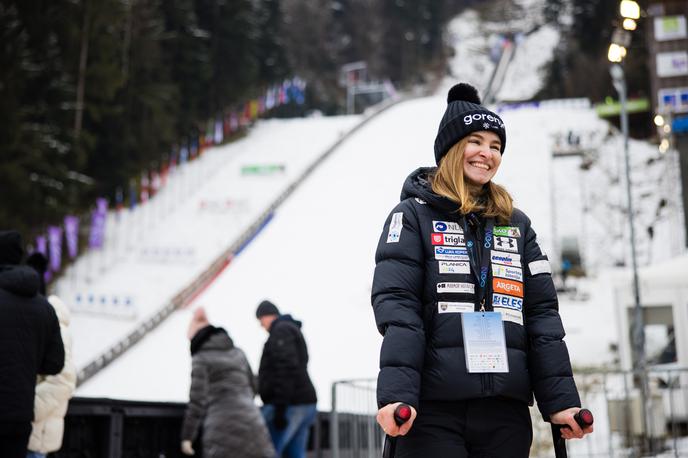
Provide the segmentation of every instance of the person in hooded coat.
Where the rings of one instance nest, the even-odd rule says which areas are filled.
[[[197,308],[194,313],[188,329],[192,359],[191,385],[188,403],[183,422],[181,450],[186,455],[194,455],[193,443],[202,427],[202,440],[203,456],[209,458],[223,458],[233,456],[248,458],[274,458],[275,454],[265,423],[259,409],[253,401],[256,393],[253,374],[243,351],[234,346],[233,342],[225,330],[210,324],[203,308]]]
[[[65,357],[58,319],[55,310],[39,292],[40,279],[36,271],[29,267],[20,265],[23,257],[23,248],[20,234],[15,231],[0,231],[0,456],[4,458],[25,458],[34,414],[34,399],[37,375],[56,375],[63,369]]]
[[[544,420],[569,427],[560,430],[564,439],[579,438],[592,431],[592,426],[581,429],[573,418],[580,409],[580,400],[573,377],[548,258],[540,247],[528,216],[514,207],[507,189],[492,182],[506,148],[506,131],[501,117],[482,106],[476,89],[463,82],[451,88],[435,142],[435,167],[420,168],[411,174],[403,185],[401,201],[387,218],[375,255],[376,265],[371,296],[377,328],[383,336],[377,388],[378,422],[387,435],[398,436],[396,458],[454,457],[498,457],[527,458],[533,436],[529,411],[534,396]],[[395,424],[393,413],[402,402],[411,406],[411,418],[400,426]]]

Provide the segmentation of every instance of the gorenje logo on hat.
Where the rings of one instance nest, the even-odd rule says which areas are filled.
[[[475,121],[484,121],[486,120],[493,123],[497,124],[489,127],[491,127],[500,129],[504,129],[504,125],[501,119],[497,117],[490,114],[484,113],[474,113],[476,114],[468,115],[464,116],[463,121],[466,126],[471,125]]]

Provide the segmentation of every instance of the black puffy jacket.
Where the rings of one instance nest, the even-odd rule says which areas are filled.
[[[32,269],[26,266],[2,265],[0,269],[0,421],[29,422],[33,420],[35,387],[37,374],[53,375],[61,372],[64,362],[64,346],[62,341],[58,319],[55,310],[44,297],[38,294],[40,284],[38,274]]]
[[[306,343],[301,331],[301,322],[293,319],[289,314],[279,316],[273,323],[269,331],[269,337],[264,347],[260,363],[258,378],[258,390],[262,400],[266,404],[298,405],[303,404],[312,404],[317,402],[315,390],[307,371],[307,366],[309,358]]]
[[[432,192],[427,176],[434,168],[421,168],[412,173],[404,183],[400,202],[387,219],[377,248],[372,300],[377,326],[384,337],[381,350],[377,393],[379,407],[399,400],[418,408],[419,400],[463,400],[487,397],[506,397],[532,404],[534,394],[544,418],[557,411],[580,405],[566,346],[563,340],[565,334],[558,312],[558,302],[547,257],[540,248],[528,217],[516,208],[508,226],[494,226],[494,221],[483,217],[469,218],[460,214],[455,203]],[[509,373],[467,373],[460,312],[479,310],[480,268],[474,254],[482,251],[465,249],[471,247],[488,247],[489,262],[484,272],[485,310],[502,312],[505,331]]]

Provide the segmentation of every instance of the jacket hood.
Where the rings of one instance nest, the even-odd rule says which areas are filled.
[[[35,270],[27,266],[11,265],[0,265],[0,288],[17,295],[27,297],[33,297],[38,293],[40,285],[40,280],[38,275]]]
[[[220,327],[209,325],[197,331],[191,340],[190,349],[192,356],[201,350],[228,350],[233,349],[234,345],[226,330]]]
[[[289,322],[295,325],[300,329],[302,326],[302,322],[298,320],[296,320],[289,314],[283,314],[285,315],[280,315],[273,323],[270,329],[272,330],[277,323],[282,322]]]
[[[67,305],[63,302],[61,298],[55,295],[50,295],[48,298],[48,302],[52,305],[56,312],[58,318],[61,325],[67,327],[70,323],[71,314]]]
[[[401,201],[411,198],[420,199],[434,207],[450,212],[454,212],[459,210],[458,204],[445,197],[438,195],[432,191],[429,178],[438,169],[435,167],[421,167],[412,172],[406,179],[403,185],[401,195]]]

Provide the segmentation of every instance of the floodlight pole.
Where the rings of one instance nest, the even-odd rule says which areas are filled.
[[[626,183],[627,207],[630,230],[630,237],[633,283],[634,301],[634,311],[632,327],[632,343],[634,350],[633,366],[634,372],[639,375],[642,417],[643,436],[645,440],[644,449],[652,451],[652,441],[648,427],[651,423],[648,418],[649,407],[647,402],[648,398],[648,388],[645,355],[645,344],[644,317],[640,299],[635,232],[633,204],[631,189],[631,182],[629,144],[629,134],[627,104],[627,89],[624,71],[620,64],[612,64],[610,71],[614,86],[619,95],[621,110],[621,127],[624,144],[624,152]]]

